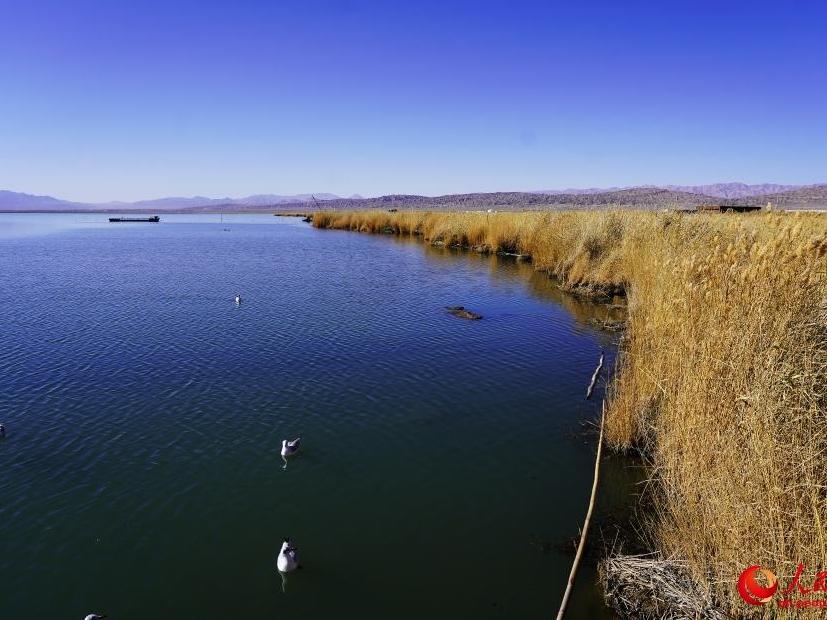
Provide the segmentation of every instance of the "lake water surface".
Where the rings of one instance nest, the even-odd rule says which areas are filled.
[[[0,215],[0,419],[9,433],[0,443],[0,573],[3,618],[81,618],[90,611],[106,612],[112,620],[186,618],[548,618],[556,612],[571,562],[570,541],[581,527],[591,484],[595,438],[582,424],[595,418],[601,393],[590,403],[582,398],[602,346],[612,363],[614,337],[591,328],[586,320],[607,310],[563,296],[547,278],[516,261],[432,248],[390,237],[315,230],[295,219],[262,216],[163,216],[160,224],[108,224],[105,215]],[[581,573],[569,617],[607,616],[588,565]],[[603,511],[628,502],[630,473],[609,459],[601,493]],[[284,535],[296,542],[304,568],[281,579],[274,562]],[[303,437],[303,451],[283,471],[279,442],[294,435]],[[464,305],[485,315],[482,321],[463,321],[445,313],[446,305]],[[232,302],[236,291],[245,299],[239,308]]]

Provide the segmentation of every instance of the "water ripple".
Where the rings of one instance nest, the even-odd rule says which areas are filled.
[[[247,615],[328,618],[350,605],[364,617],[545,617],[559,594],[548,585],[564,582],[569,560],[564,554],[539,555],[528,542],[532,532],[562,538],[577,530],[588,485],[590,451],[567,437],[595,408],[581,398],[600,347],[612,342],[583,325],[593,308],[568,299],[517,263],[473,255],[448,254],[385,238],[313,230],[274,218],[237,222],[227,234],[205,216],[131,228],[85,224],[0,240],[0,290],[16,293],[0,297],[0,312],[9,319],[0,335],[0,419],[10,431],[0,446],[2,481],[0,567],[9,618],[75,617],[95,606],[119,618],[228,617],[242,600]],[[288,534],[296,538],[310,568],[289,581],[287,597],[271,568],[279,539]],[[284,471],[279,454],[281,438],[302,435],[306,446]],[[444,305],[468,305],[486,317],[470,323],[446,314]],[[246,300],[237,308],[231,299],[238,290]],[[352,567],[354,552],[366,566]]]

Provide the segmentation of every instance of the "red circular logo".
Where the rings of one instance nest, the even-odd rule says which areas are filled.
[[[777,578],[771,571],[762,568],[758,565],[752,565],[743,571],[740,576],[738,582],[738,591],[743,600],[749,604],[754,605],[762,605],[771,600],[778,587]],[[764,574],[768,585],[763,586],[757,581],[756,576],[760,572]]]

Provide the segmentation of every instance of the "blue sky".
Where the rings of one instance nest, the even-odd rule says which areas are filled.
[[[827,182],[827,4],[816,2],[394,2],[372,3],[350,0],[328,2],[14,1],[0,0],[0,188],[88,201],[129,200],[171,195],[239,196],[255,193],[331,192],[341,194],[442,193],[670,183],[687,184],[727,181],[800,183]]]

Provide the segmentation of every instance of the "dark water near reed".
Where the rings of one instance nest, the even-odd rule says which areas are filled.
[[[602,345],[613,362],[615,335],[596,331],[587,321],[608,311],[561,294],[550,280],[513,260],[433,249],[411,241],[310,228],[294,219],[253,216],[164,216],[161,224],[108,224],[104,215],[0,215],[0,419],[9,433],[0,443],[0,615],[5,618],[80,618],[95,610],[115,620],[155,618],[549,618],[556,611],[571,563],[570,541],[580,529],[590,489],[595,438],[583,424],[595,419],[601,395],[586,403],[584,392]],[[627,504],[634,473],[611,457],[606,462],[598,517]],[[581,572],[571,609],[573,619],[606,616],[589,564]],[[304,568],[282,580],[274,565],[283,536],[296,542]],[[301,435],[304,449],[283,471],[278,451],[281,439]],[[445,305],[466,305],[486,317],[473,323],[447,315]],[[232,301],[237,291],[245,300],[239,308]]]

